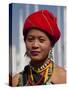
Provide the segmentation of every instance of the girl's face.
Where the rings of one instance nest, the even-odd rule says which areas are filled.
[[[41,31],[36,29],[32,29],[32,31],[31,29],[27,35],[26,41],[25,41],[27,53],[28,55],[31,59],[31,60],[36,61],[44,60],[47,56],[49,52],[52,47],[51,48],[51,43],[48,37],[45,33]]]

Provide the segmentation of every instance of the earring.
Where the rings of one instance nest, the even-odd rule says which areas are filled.
[[[49,52],[48,59],[49,57],[52,61],[53,59],[53,53],[52,48]]]
[[[26,50],[24,57],[25,56],[29,57],[28,56],[28,54]]]

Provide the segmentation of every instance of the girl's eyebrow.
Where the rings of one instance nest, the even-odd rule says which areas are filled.
[[[30,35],[27,36],[30,37],[34,37],[36,36]]]
[[[46,38],[43,36],[39,36],[39,38]]]
[[[34,36],[32,35],[27,35],[30,36]]]

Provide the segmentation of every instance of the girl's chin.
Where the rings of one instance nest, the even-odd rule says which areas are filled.
[[[38,57],[32,57],[30,58],[34,61],[40,61],[42,59]]]

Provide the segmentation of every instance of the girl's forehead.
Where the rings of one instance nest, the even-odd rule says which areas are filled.
[[[38,36],[49,37],[46,35],[47,34],[37,29],[33,29],[29,31],[28,36]]]

